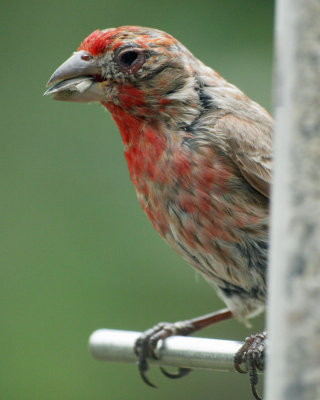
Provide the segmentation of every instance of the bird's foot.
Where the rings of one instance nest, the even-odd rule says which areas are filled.
[[[166,322],[162,322],[150,329],[144,332],[137,340],[135,344],[134,351],[138,358],[137,364],[142,380],[148,385],[152,387],[157,387],[147,378],[146,373],[149,367],[147,360],[148,357],[157,360],[158,358],[155,352],[158,342],[171,336],[178,335],[186,336],[194,332],[194,326],[191,321],[183,321],[179,322],[171,323]],[[169,373],[164,368],[160,367],[161,370],[164,375],[170,378],[175,379],[182,377],[188,374],[191,370],[187,368],[179,368],[176,374]]]
[[[216,323],[233,317],[232,312],[227,309],[224,309],[189,320],[187,320],[173,323],[163,322],[144,332],[137,340],[135,344],[134,351],[138,358],[137,362],[139,371],[142,378],[145,383],[152,387],[156,386],[147,378],[146,373],[148,370],[148,365],[147,358],[152,358],[156,360],[158,359],[155,350],[159,341],[175,335],[187,336],[201,329]],[[164,368],[160,367],[160,368],[164,375],[170,378],[175,379],[185,376],[191,371],[189,368],[179,368],[176,374],[169,373]]]
[[[245,373],[248,372],[253,395],[257,400],[261,400],[261,399],[257,392],[256,387],[258,383],[258,377],[257,370],[263,371],[265,362],[265,344],[268,332],[264,331],[259,333],[252,335],[246,338],[244,344],[237,352],[234,357],[234,365],[236,370],[241,373]],[[244,371],[240,365],[245,363],[247,367]]]

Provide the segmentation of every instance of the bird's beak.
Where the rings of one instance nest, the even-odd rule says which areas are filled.
[[[97,59],[93,57],[88,53],[84,51],[77,51],[55,71],[47,83],[47,87],[52,85],[43,95],[53,95],[53,99],[57,100],[79,102],[84,102],[105,101],[105,91],[106,81],[102,81],[101,76],[101,67]]]

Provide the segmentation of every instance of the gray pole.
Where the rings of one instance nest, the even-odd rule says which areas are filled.
[[[276,24],[276,115],[274,181],[272,207],[271,236],[271,262],[269,280],[269,293],[268,322],[269,334],[266,387],[266,400],[320,400],[320,394],[320,0],[278,0]]]
[[[148,359],[149,363],[164,366],[171,366],[198,369],[207,369],[229,371],[235,372],[233,359],[235,353],[239,350],[243,343],[235,341],[210,339],[191,337],[174,336],[159,342],[155,352],[159,360]],[[137,363],[137,357],[134,352],[134,345],[141,332],[137,332],[106,329],[100,329],[92,333],[89,340],[89,345],[90,351],[94,358],[101,361]]]

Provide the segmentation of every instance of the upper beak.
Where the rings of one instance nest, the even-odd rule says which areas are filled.
[[[82,50],[75,53],[58,68],[50,78],[47,84],[47,87],[54,83],[43,95],[53,95],[53,99],[58,100],[82,102],[103,101],[105,98],[104,83],[102,82],[96,81],[95,76],[101,76],[101,67],[99,64],[97,59],[93,57],[88,53]]]

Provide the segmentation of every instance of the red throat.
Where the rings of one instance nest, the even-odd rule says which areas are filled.
[[[146,180],[157,181],[164,179],[160,174],[155,174],[157,163],[163,154],[166,147],[166,140],[165,136],[158,127],[146,122],[143,118],[134,117],[121,108],[111,103],[102,104],[108,109],[119,129],[125,150],[125,155],[129,170],[131,179],[138,191],[142,191]]]
[[[189,247],[195,248],[201,245],[202,251],[209,251],[211,247],[211,240],[218,238],[222,240],[230,240],[230,233],[220,221],[227,220],[226,208],[218,203],[213,207],[211,199],[211,192],[221,198],[228,189],[230,179],[232,175],[229,166],[222,162],[220,158],[212,148],[204,148],[197,154],[192,156],[191,151],[183,148],[169,137],[167,140],[164,127],[157,122],[152,123],[138,117],[134,117],[122,108],[111,103],[102,103],[111,114],[119,129],[125,149],[125,155],[131,179],[134,185],[143,209],[157,231],[164,237],[170,229],[170,224],[174,224],[174,217],[168,214],[167,208],[168,190],[175,200],[178,208],[187,218],[188,222],[184,222],[184,231],[179,231]],[[233,220],[232,225],[238,226],[238,220]],[[215,219],[208,219],[206,215],[214,215]],[[194,239],[201,236],[201,244]],[[199,222],[202,228],[198,226]]]

